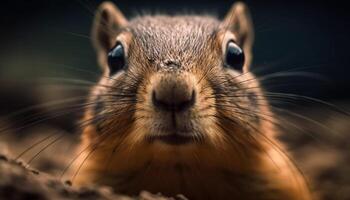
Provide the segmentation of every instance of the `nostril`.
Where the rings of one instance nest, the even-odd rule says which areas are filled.
[[[196,97],[196,94],[194,90],[189,94],[191,95],[186,95],[170,97],[162,98],[161,96],[157,96],[156,91],[153,91],[152,94],[152,101],[154,106],[160,109],[168,111],[183,111],[187,109],[188,109],[194,105]]]
[[[194,90],[193,90],[190,96],[188,96],[190,97],[182,101],[178,102],[177,107],[178,110],[185,110],[193,106],[195,102],[195,96],[196,94]]]

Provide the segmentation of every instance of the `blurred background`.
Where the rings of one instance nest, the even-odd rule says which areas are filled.
[[[26,136],[33,134],[45,134],[52,132],[76,133],[76,122],[82,114],[82,110],[71,110],[69,99],[78,96],[78,102],[83,102],[89,88],[74,87],[73,80],[96,81],[100,74],[100,69],[97,65],[94,52],[89,38],[94,10],[103,1],[83,0],[39,0],[33,1],[14,0],[1,2],[0,23],[0,123],[1,127],[0,142],[8,135],[18,134],[18,138],[6,138],[13,142],[24,141],[27,145],[15,146],[15,151],[20,152],[34,142]],[[253,72],[259,76],[279,72],[303,72],[288,76],[279,76],[263,83],[267,91],[290,93],[320,99],[339,106],[341,111],[348,110],[350,101],[350,59],[349,55],[350,16],[347,6],[340,3],[319,1],[251,1],[245,1],[251,11],[256,33],[254,52]],[[321,134],[326,132],[323,127],[317,126],[302,118],[292,119],[300,126],[318,133],[315,137],[328,147],[326,151],[309,149],[315,140],[302,134],[297,136],[288,134],[281,137],[289,144],[291,149],[297,156],[300,163],[307,163],[311,158],[304,152],[322,152],[323,157],[312,156],[312,163],[319,163],[328,171],[316,174],[320,181],[319,188],[325,187],[340,190],[331,195],[339,194],[339,199],[350,189],[349,178],[340,174],[350,174],[349,167],[350,155],[343,153],[348,151],[350,131],[350,119],[328,106],[304,100],[292,104],[283,104],[284,107],[301,113],[334,130],[339,135]],[[235,1],[182,0],[166,1],[119,0],[114,2],[128,18],[143,13],[208,13],[222,18]],[[328,160],[334,164],[331,166],[319,160]],[[314,171],[308,166],[303,166],[307,172]],[[52,165],[46,162],[46,168]],[[34,105],[41,105],[29,109]],[[340,183],[343,187],[337,188]]]

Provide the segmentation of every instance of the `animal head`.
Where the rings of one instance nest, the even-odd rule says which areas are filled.
[[[259,131],[264,132],[260,113],[265,112],[267,106],[261,95],[260,87],[254,76],[249,72],[252,56],[253,30],[251,19],[247,7],[242,3],[235,3],[222,21],[210,16],[195,16],[189,15],[169,16],[163,15],[141,16],[128,20],[114,4],[106,2],[102,4],[98,10],[95,19],[92,32],[93,43],[97,53],[98,61],[103,71],[103,76],[93,90],[91,97],[94,107],[87,112],[95,118],[98,134],[109,134],[132,146],[143,145],[167,150],[196,148],[200,146],[221,146],[225,143],[238,142],[249,148],[258,146],[256,141],[251,139],[251,133]]]

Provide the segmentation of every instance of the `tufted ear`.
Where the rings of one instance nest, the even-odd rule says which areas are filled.
[[[252,49],[254,38],[254,34],[253,25],[248,7],[243,3],[242,2],[238,2],[233,5],[223,21],[223,26],[231,31],[232,31],[235,36],[239,46],[242,47],[245,53],[246,61],[245,67],[246,69],[250,66],[252,59]]]
[[[122,28],[126,26],[128,22],[127,20],[118,8],[111,2],[103,2],[99,7],[96,12],[92,30],[92,41],[97,53],[98,61],[101,66],[104,66],[106,61],[106,55],[110,48],[112,48],[115,42],[116,33]]]

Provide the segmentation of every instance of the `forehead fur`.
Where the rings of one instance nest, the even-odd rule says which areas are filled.
[[[143,51],[148,58],[153,59],[178,59],[173,57],[179,57],[184,58],[184,56],[195,56],[207,50],[209,43],[215,36],[219,26],[220,22],[213,17],[207,16],[165,16],[160,15],[156,16],[149,16],[137,17],[130,22],[130,29],[133,34],[133,40]]]

